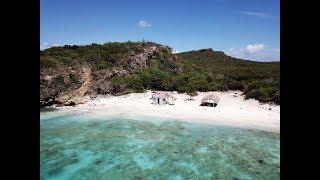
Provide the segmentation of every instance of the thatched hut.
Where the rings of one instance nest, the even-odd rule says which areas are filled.
[[[168,96],[168,100],[167,101],[169,105],[174,105],[174,101],[178,99],[171,94],[169,93],[167,94]]]
[[[168,92],[160,91],[155,91],[157,92],[153,92],[152,96],[152,100],[153,100],[152,104],[160,104],[158,105],[167,104],[171,105],[175,104],[173,102],[177,99],[169,93]]]
[[[201,106],[203,106],[216,107],[220,99],[217,95],[213,94],[212,94],[205,96],[201,101],[200,107]]]
[[[168,100],[167,94],[164,92],[154,92],[152,95],[152,100],[153,100],[152,104],[157,104],[161,105],[162,104],[166,104],[167,102],[167,98]]]

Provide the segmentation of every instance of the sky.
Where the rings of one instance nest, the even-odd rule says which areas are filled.
[[[280,0],[161,0],[60,0],[40,0],[40,49],[45,49],[53,46],[74,45],[81,45],[95,43],[118,42],[146,40],[168,45],[173,48],[173,52],[181,52],[206,48],[212,48],[213,50],[222,51],[229,55],[239,58],[260,61],[280,61]]]

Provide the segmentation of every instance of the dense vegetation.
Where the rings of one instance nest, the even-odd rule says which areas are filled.
[[[273,102],[280,105],[280,62],[259,62],[243,60],[230,57],[221,52],[212,51],[210,48],[206,50],[194,51],[176,54],[178,58],[176,65],[182,68],[183,72],[178,73],[176,72],[168,71],[169,66],[163,65],[162,67],[154,66],[139,71],[133,75],[121,78],[121,81],[117,80],[113,82],[125,84],[131,91],[137,92],[145,89],[168,90],[176,90],[180,92],[186,92],[191,95],[195,95],[195,91],[216,91],[239,90],[243,91],[246,98],[253,98],[258,100],[261,102]]]
[[[122,93],[133,92],[140,92],[147,89],[186,92],[191,95],[195,95],[195,91],[216,91],[239,90],[243,91],[246,98],[254,98],[262,102],[273,102],[280,105],[280,62],[259,62],[237,59],[226,55],[222,52],[205,49],[197,51],[193,51],[176,54],[172,54],[171,50],[168,46],[168,50],[157,51],[150,59],[150,63],[148,67],[144,67],[132,74],[121,77],[111,77],[112,85],[120,85],[124,87]],[[71,66],[77,64],[90,63],[96,70],[120,66],[121,60],[143,51],[146,46],[159,45],[152,42],[127,42],[125,43],[107,43],[103,45],[93,44],[85,46],[74,46],[54,47],[41,52],[41,68],[56,68],[60,66]],[[76,81],[73,76],[73,81]]]
[[[67,45],[60,47],[52,47],[43,51],[40,51],[40,68],[56,68],[62,66],[72,66],[74,65],[88,63],[92,65],[97,68],[104,69],[114,66],[121,59],[129,58],[132,54],[142,52],[145,46],[151,45],[156,43],[150,42],[129,42],[131,41],[125,43],[113,42],[106,43],[102,45],[93,43],[93,44],[82,46],[72,45]]]
[[[181,66],[188,71],[186,71],[190,80],[198,76],[197,81],[192,84],[204,91],[213,90],[243,90],[246,98],[255,98],[262,102],[274,102],[280,105],[280,62],[259,62],[242,60],[230,57],[221,52],[213,51],[211,49],[203,51],[195,51],[178,54]]]

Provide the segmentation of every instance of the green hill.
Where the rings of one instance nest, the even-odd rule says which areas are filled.
[[[167,90],[192,93],[193,95],[195,91],[211,91],[242,90],[246,98],[254,98],[262,102],[272,102],[280,104],[280,62],[257,62],[238,59],[228,56],[220,51],[215,51],[208,49],[173,54],[170,47],[152,42],[132,42],[116,43],[107,43],[102,45],[94,44],[83,46],[73,46],[53,47],[40,52],[40,107],[55,104],[75,104],[80,102],[79,98],[86,95],[93,97],[99,94],[114,94],[118,95],[133,92],[141,92],[147,89],[160,90]]]

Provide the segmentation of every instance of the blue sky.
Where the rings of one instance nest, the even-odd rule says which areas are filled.
[[[68,44],[72,45],[77,44],[105,43],[111,41],[136,41],[144,39],[153,41],[171,46],[175,52],[180,52],[204,48],[212,48],[215,50],[223,51],[232,56],[247,59],[262,61],[280,61],[280,4],[279,0],[180,0],[156,0],[158,1],[137,0],[41,0],[40,31],[40,48],[44,49],[49,47]]]

